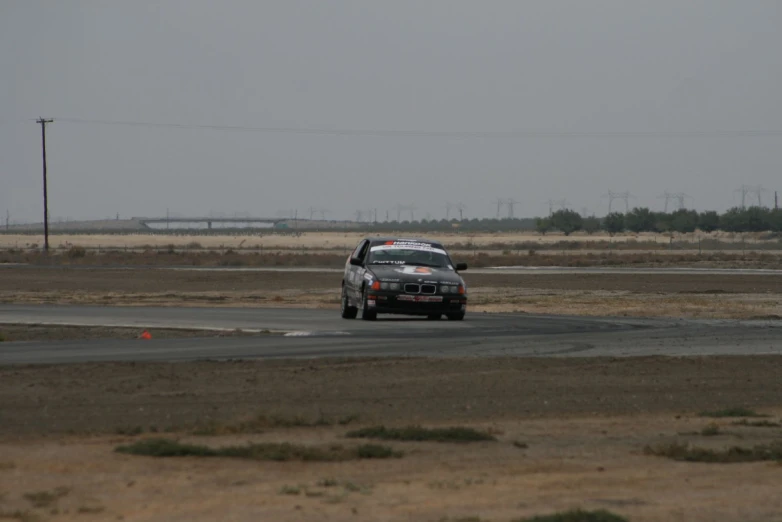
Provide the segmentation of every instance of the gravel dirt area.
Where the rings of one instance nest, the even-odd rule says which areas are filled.
[[[644,454],[644,446],[680,442],[707,448],[746,447],[782,441],[782,356],[736,356],[732,357],[369,359],[274,360],[182,363],[103,363],[0,367],[0,519],[53,521],[90,520],[164,521],[259,520],[510,521],[516,518],[575,508],[607,509],[634,521],[782,521],[779,463],[710,464],[674,461]],[[508,310],[551,313],[688,317],[782,317],[782,277],[767,276],[599,274],[474,275],[466,272],[473,310]],[[340,274],[303,272],[204,272],[156,270],[0,268],[0,302],[81,303],[113,305],[230,306],[305,306],[336,309]],[[349,428],[373,425],[472,426],[493,433],[498,441],[469,444],[390,442],[405,454],[400,460],[327,463],[257,462],[232,459],[154,458],[116,454],[116,445],[159,435],[216,447],[249,442],[292,442],[308,444],[356,444],[343,436]],[[231,425],[260,415],[279,420],[257,433],[196,437],[193,430],[204,425]],[[76,339],[139,334],[135,329],[38,330],[12,326],[11,334]],[[768,427],[734,426],[735,419],[700,418],[697,412],[741,406],[768,414]]]
[[[778,463],[714,464],[677,462],[643,453],[643,447],[676,441],[716,449],[735,445],[746,447],[780,440],[780,427],[733,426],[734,419],[699,418],[698,412],[738,406],[755,408],[775,425],[782,414],[782,357],[753,357],[582,359],[333,360],[158,364],[95,364],[0,368],[0,513],[36,516],[19,520],[130,520],[135,521],[282,520],[355,520],[424,521],[478,519],[505,522],[520,517],[574,508],[607,509],[636,521],[713,521],[780,520],[782,499],[778,492],[780,468]],[[281,442],[352,445],[357,442],[343,437],[350,428],[380,423],[388,425],[470,426],[493,433],[498,441],[467,444],[391,442],[391,446],[406,453],[400,460],[327,463],[258,462],[229,459],[170,458],[162,459],[115,454],[115,446],[144,438],[162,436],[215,447],[252,442]],[[231,423],[260,415],[293,420],[255,433],[196,437],[191,429],[206,422]],[[717,435],[703,435],[703,429],[716,421]]]
[[[468,269],[463,275],[470,289],[470,311],[544,313],[555,314],[719,318],[765,318],[782,317],[782,276],[757,275],[617,274],[471,274]],[[197,271],[157,269],[102,269],[8,267],[0,269],[0,303],[23,303],[181,306],[288,307],[338,309],[341,275],[337,273],[238,271]]]

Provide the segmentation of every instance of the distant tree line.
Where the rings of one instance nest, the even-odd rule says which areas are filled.
[[[555,229],[567,235],[582,230],[590,234],[602,230],[612,235],[624,232],[692,233],[696,230],[707,232],[718,230],[729,232],[754,232],[769,231],[778,232],[782,231],[782,209],[770,209],[762,207],[733,208],[721,214],[715,211],[698,212],[694,210],[681,209],[669,213],[652,211],[648,208],[638,207],[626,213],[614,212],[602,218],[590,217],[583,217],[573,210],[560,210],[545,218],[535,218],[535,229],[543,234]]]
[[[721,214],[715,211],[700,212],[683,209],[670,212],[656,212],[644,207],[637,207],[626,213],[614,212],[604,217],[585,217],[570,209],[558,210],[547,217],[529,218],[477,218],[460,220],[430,219],[355,223],[351,226],[337,228],[312,226],[304,223],[265,229],[242,228],[147,230],[146,233],[166,235],[209,235],[232,234],[236,235],[279,234],[297,234],[308,231],[357,231],[379,233],[418,233],[443,231],[466,233],[535,231],[543,234],[557,230],[567,235],[581,231],[591,234],[602,231],[612,235],[624,232],[690,233],[696,230],[707,232],[718,230],[729,232],[782,232],[782,210],[770,209],[763,207],[733,208]],[[71,230],[52,232],[61,233],[139,234],[137,230]],[[11,231],[11,233],[38,234],[37,230]]]

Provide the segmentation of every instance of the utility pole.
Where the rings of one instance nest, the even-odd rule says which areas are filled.
[[[778,210],[778,198],[777,191],[775,191],[774,196],[775,206],[775,210]]]
[[[10,217],[10,212],[11,211],[7,210],[6,215],[6,231],[10,230],[9,229]]]
[[[42,141],[43,176],[43,187],[44,209],[44,249],[47,254],[49,250],[48,227],[48,201],[47,178],[46,144],[46,123],[53,123],[53,119],[38,118],[37,123],[41,125]]]

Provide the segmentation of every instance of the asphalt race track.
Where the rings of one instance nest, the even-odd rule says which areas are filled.
[[[782,354],[782,320],[741,321],[571,317],[516,314],[469,314],[464,322],[436,321],[398,316],[382,316],[375,322],[341,319],[336,311],[295,309],[106,307],[2,304],[0,308],[0,323],[47,324],[184,328],[266,330],[272,332],[250,337],[218,337],[157,340],[104,340],[0,343],[0,364],[57,363],[99,361],[175,361],[307,357],[363,357],[566,356],[651,356]]]

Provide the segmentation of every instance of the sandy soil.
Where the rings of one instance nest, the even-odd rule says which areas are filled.
[[[67,234],[50,236],[50,247],[55,248],[67,248],[73,245],[107,248],[137,248],[149,245],[159,247],[171,246],[184,247],[195,242],[206,248],[282,248],[287,249],[354,248],[360,240],[368,235],[388,235],[384,234],[369,234],[362,232],[305,232],[298,235],[255,232],[247,235],[195,235],[184,233],[177,235],[139,234],[85,234],[81,235]],[[558,233],[543,235],[535,233],[448,233],[435,232],[415,235],[442,241],[446,246],[470,243],[478,247],[496,243],[510,244],[530,241],[542,243],[553,243],[563,241],[578,241],[586,243],[640,241],[653,241],[666,244],[671,240],[669,235],[652,233],[609,235],[602,233],[593,234],[577,233],[567,237]],[[677,235],[675,240],[697,241],[699,237],[741,242],[752,243],[762,241],[762,234],[738,234],[719,232],[709,234],[699,233]],[[32,248],[32,244],[40,247],[43,243],[43,236],[16,234],[0,234],[0,248]]]
[[[778,494],[781,468],[777,463],[729,464],[682,463],[642,454],[644,445],[680,441],[717,449],[735,444],[744,447],[782,439],[782,428],[741,427],[719,418],[720,434],[709,438],[698,433],[713,420],[696,416],[699,411],[744,406],[767,412],[775,423],[782,417],[782,356],[735,357],[542,359],[408,359],[86,364],[0,367],[0,519],[53,521],[116,520],[138,521],[375,520],[391,521],[488,520],[499,522],[571,508],[607,509],[636,521],[733,522],[782,520],[782,496]],[[466,274],[474,309],[505,309],[554,313],[743,317],[781,314],[782,278],[765,276],[513,275]],[[64,302],[230,306],[311,306],[335,308],[339,274],[297,273],[18,269],[0,269],[0,300],[7,302]],[[390,443],[406,455],[399,460],[332,463],[262,463],[223,459],[156,459],[115,454],[115,446],[143,437],[164,436],[217,446],[255,441],[355,444],[343,438],[347,428],[376,424],[468,425],[495,433],[499,442],[464,445],[425,443]],[[230,423],[258,415],[331,424],[323,427],[269,427],[264,433],[213,437],[194,437],[193,428],[208,422]],[[136,438],[117,433],[146,432]],[[33,499],[50,499],[36,508]]]
[[[697,417],[697,412],[735,406],[755,407],[778,421],[782,411],[782,357],[743,357],[558,360],[532,359],[269,361],[240,363],[106,364],[0,368],[0,513],[26,512],[45,520],[205,521],[210,520],[348,520],[429,521],[470,517],[503,522],[519,517],[573,508],[608,509],[637,521],[713,521],[780,520],[782,497],[778,493],[779,463],[729,464],[682,463],[642,454],[643,446],[678,441],[716,449],[735,444],[745,447],[780,439],[780,428],[739,427],[719,418],[722,433],[709,438],[698,433],[713,420]],[[468,425],[493,432],[499,441],[465,445],[426,443],[390,443],[407,454],[399,460],[332,463],[264,463],[222,459],[156,459],[115,454],[112,448],[138,438],[116,435],[54,435],[68,429],[106,432],[134,426],[178,429],[163,436],[216,446],[254,441],[355,444],[342,437],[349,428],[383,422],[388,425]],[[355,416],[358,420],[349,426],[270,428],[261,434],[197,438],[184,427],[212,419],[223,423],[257,414],[332,420]],[[48,505],[36,508],[24,495],[41,491],[58,492]],[[334,479],[337,485],[324,486],[323,479]]]
[[[463,274],[470,289],[470,310],[475,311],[508,311],[533,313],[678,317],[749,318],[782,316],[782,278],[769,276],[597,274],[472,274],[468,271]],[[308,272],[212,272],[153,270],[118,270],[114,269],[68,270],[33,268],[0,269],[0,303],[39,303],[125,305],[279,307],[300,307],[338,309],[340,274]]]

